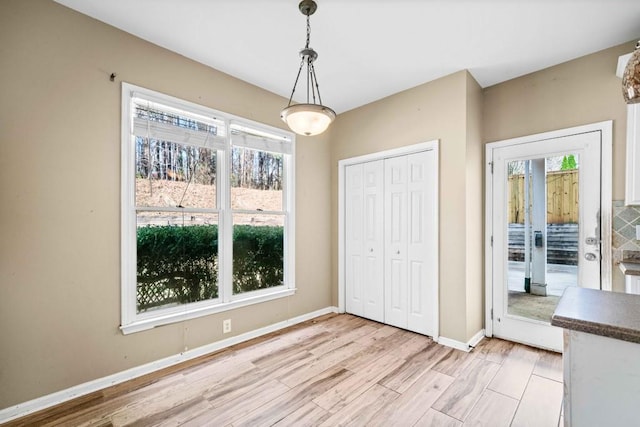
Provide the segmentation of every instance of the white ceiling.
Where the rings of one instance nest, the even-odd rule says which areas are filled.
[[[318,10],[311,18],[311,45],[319,54],[316,67],[323,103],[340,113],[463,69],[468,69],[483,88],[640,37],[640,0],[317,0]],[[298,11],[298,0],[55,0],[62,4],[168,49],[285,97],[289,97],[299,64],[298,52],[305,44],[305,17]],[[613,74],[617,64],[611,63]]]

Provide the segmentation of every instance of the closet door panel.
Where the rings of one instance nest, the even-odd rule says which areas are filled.
[[[345,307],[347,312],[360,316],[364,316],[363,273],[363,223],[362,219],[364,208],[363,196],[364,192],[363,181],[363,164],[346,166],[345,183],[346,196],[345,215],[346,232],[345,251],[345,268],[346,290]]]
[[[406,309],[405,263],[401,260],[397,259],[391,259],[389,263],[389,281],[386,288],[387,292],[387,310],[385,318],[388,324],[401,327],[406,327],[405,315]]]
[[[435,263],[437,247],[436,242],[437,230],[435,222],[435,185],[434,166],[435,156],[433,152],[427,151],[407,156],[408,180],[407,184],[408,200],[408,228],[407,255],[409,268],[408,281],[408,297],[409,301],[408,320],[408,329],[417,332],[433,336],[434,331],[433,312],[433,288],[437,283],[437,267]]]
[[[364,243],[363,252],[365,260],[364,265],[365,278],[363,282],[364,296],[364,317],[381,322],[384,322],[384,280],[383,273],[384,223],[383,219],[384,211],[384,161],[380,160],[363,164],[364,178],[364,211],[363,224],[364,230],[363,239]]]
[[[407,328],[408,296],[407,267],[407,233],[408,229],[407,218],[408,214],[407,209],[407,160],[406,156],[385,159],[385,183],[384,187],[385,199],[385,250],[385,323],[402,328]]]

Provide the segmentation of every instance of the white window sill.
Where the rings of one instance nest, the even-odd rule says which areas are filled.
[[[160,326],[179,322],[243,307],[272,300],[290,296],[295,294],[296,288],[292,289],[285,289],[276,291],[269,293],[257,295],[224,303],[220,303],[213,305],[191,309],[187,311],[155,316],[147,319],[134,321],[126,325],[120,326],[121,332],[125,335],[150,329]]]

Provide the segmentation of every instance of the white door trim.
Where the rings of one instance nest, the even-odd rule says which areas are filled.
[[[436,165],[439,165],[439,140],[433,140],[407,146],[340,160],[338,164],[338,273],[338,310],[341,314],[345,312],[345,294],[346,290],[345,277],[345,264],[344,260],[345,252],[345,208],[346,204],[345,197],[345,168],[350,165],[425,151],[431,150],[434,151],[437,160]],[[437,341],[439,334],[439,285],[434,287],[434,293],[432,296],[436,302],[434,317],[434,334],[433,339]],[[435,221],[439,224],[439,174],[437,170],[436,177],[436,200],[438,200],[438,206]],[[439,282],[439,270],[435,272]],[[438,266],[439,263],[437,259],[434,265]],[[436,235],[436,241],[440,240]]]
[[[600,201],[602,237],[601,248],[601,290],[612,291],[612,249],[611,245],[612,223],[612,120],[601,122],[519,137],[486,144],[485,187],[485,335],[489,337],[493,336],[493,321],[492,317],[493,301],[493,261],[492,238],[493,234],[492,221],[493,214],[492,207],[493,194],[492,181],[492,172],[493,150],[501,147],[563,137],[597,131],[601,132],[601,197]]]

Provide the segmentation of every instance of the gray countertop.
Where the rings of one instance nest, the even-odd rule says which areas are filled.
[[[579,331],[636,343],[640,343],[640,295],[617,293],[592,289],[568,287],[562,296],[551,320],[552,325],[571,330]]]

